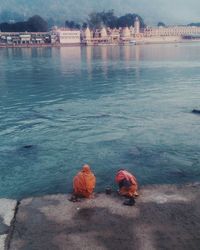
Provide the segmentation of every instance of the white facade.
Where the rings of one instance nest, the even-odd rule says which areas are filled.
[[[80,44],[81,42],[80,35],[80,31],[76,30],[57,30],[58,35],[60,44]]]
[[[200,27],[186,26],[171,26],[167,27],[150,27],[146,28],[144,32],[145,36],[150,36],[148,37],[155,36],[175,36],[192,35],[196,35],[200,34]]]
[[[21,43],[30,43],[31,39],[31,35],[29,34],[23,34],[19,36],[21,40]]]

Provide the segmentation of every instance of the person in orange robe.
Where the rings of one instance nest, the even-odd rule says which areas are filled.
[[[84,166],[83,164],[82,170],[74,177],[73,182],[74,197],[90,198],[94,190],[96,182],[96,178],[92,171],[91,170],[89,165],[85,164]]]
[[[119,194],[123,196],[129,197],[130,198],[134,198],[138,196],[138,191],[137,193],[138,188],[138,184],[136,178],[132,174],[127,171],[123,169],[120,169],[117,173],[115,179],[116,182],[119,186]]]

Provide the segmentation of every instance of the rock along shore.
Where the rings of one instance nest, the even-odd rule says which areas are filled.
[[[74,203],[68,201],[69,195],[50,195],[25,199],[19,202],[3,199],[0,200],[0,250],[8,249],[13,250],[79,250],[98,250],[109,249],[117,250],[132,249],[141,250],[174,249],[178,250],[199,249],[200,241],[200,183],[196,183],[179,186],[175,185],[159,185],[145,186],[140,189],[140,195],[136,202],[135,206],[131,207],[122,205],[124,198],[119,197],[116,193],[110,195],[102,194],[96,194],[95,199],[85,200]]]

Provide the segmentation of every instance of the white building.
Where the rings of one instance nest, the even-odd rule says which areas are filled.
[[[21,43],[24,44],[29,44],[31,41],[31,35],[29,34],[23,34],[19,35],[19,36],[21,40]]]
[[[200,34],[200,27],[186,26],[170,26],[168,27],[147,27],[144,31],[144,35],[148,37],[157,36],[157,37],[160,36],[181,36],[179,37],[186,35],[196,35]]]
[[[79,44],[81,43],[80,32],[79,30],[73,30],[59,29],[61,30],[56,30],[56,32],[58,35],[58,37],[60,44]]]

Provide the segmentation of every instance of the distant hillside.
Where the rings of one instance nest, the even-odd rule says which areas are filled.
[[[191,23],[187,26],[195,26],[200,27],[200,23]]]
[[[46,21],[44,20],[39,16],[35,15],[27,20],[28,21],[24,21],[13,23],[0,23],[0,30],[3,32],[26,32],[24,31],[31,32],[46,32],[48,29],[48,25]]]
[[[143,29],[145,26],[143,19],[138,15],[134,13],[129,13],[119,17],[116,16],[113,10],[109,10],[111,11],[93,12],[88,15],[86,22],[81,22],[77,23],[73,21],[66,20],[65,23],[65,27],[71,28],[73,29],[77,29],[89,27],[92,29],[98,29],[104,27],[116,28],[123,27],[129,27],[133,26],[136,19],[137,17],[140,21],[140,24]],[[23,31],[32,32],[45,32],[51,27],[50,25],[51,21],[50,19],[48,24],[43,18],[38,15],[36,15],[26,20],[28,21],[23,21],[15,22],[14,21],[0,23],[0,31],[5,32],[25,32]]]
[[[18,19],[20,18],[18,17],[26,19],[36,14],[43,16],[46,20],[51,18],[57,21],[63,21],[63,24],[66,19],[75,19],[76,21],[85,19],[89,13],[95,10],[101,10],[105,9],[112,9],[114,5],[109,4],[107,0],[96,1],[92,0],[35,0],[0,0],[0,12],[2,13],[0,16],[0,22],[5,21],[9,21],[8,18],[13,19],[15,18],[15,14]],[[8,20],[5,20],[5,16],[6,18]],[[113,2],[112,0],[109,2]]]
[[[83,21],[87,18],[88,14],[94,11],[96,12],[114,9],[117,16],[123,15],[126,13],[137,13],[145,19],[145,23],[150,24],[157,24],[161,19],[164,23],[173,24],[177,24],[190,23],[191,21],[198,22],[199,17],[200,1],[198,0],[172,0],[174,1],[148,0],[103,0],[99,1],[93,0],[0,0],[0,22],[3,22],[11,20],[19,21],[23,21],[36,14],[41,16],[46,20],[50,19],[55,21],[64,25],[65,20]]]

